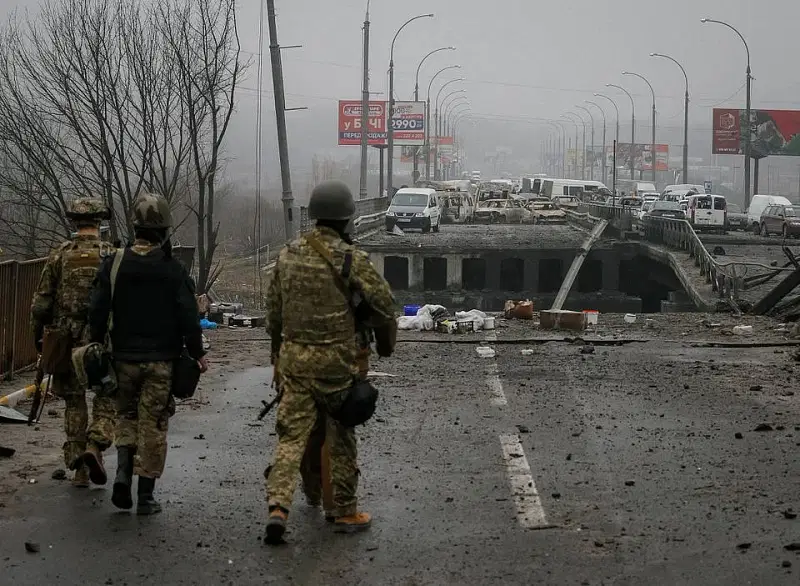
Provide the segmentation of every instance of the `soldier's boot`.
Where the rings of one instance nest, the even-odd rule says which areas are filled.
[[[75,472],[72,481],[72,486],[80,488],[88,488],[90,485],[90,476],[89,469],[85,466],[79,466]]]
[[[137,486],[137,504],[136,515],[151,515],[160,513],[162,509],[161,505],[154,498],[153,493],[156,479],[139,476]]]
[[[118,464],[112,492],[112,503],[118,508],[128,510],[133,507],[133,503],[131,491],[133,475],[134,457],[134,448],[123,446],[117,448],[118,458]]]
[[[84,466],[88,467],[90,480],[97,485],[105,485],[107,482],[107,474],[103,462],[102,451],[94,442],[90,442],[88,447],[81,457],[83,461]]]
[[[371,514],[364,512],[358,512],[353,515],[336,517],[334,521],[334,531],[337,533],[353,533],[367,530],[371,525]]]
[[[265,543],[272,545],[283,543],[283,538],[286,528],[289,511],[279,506],[270,507],[268,520],[264,539]]]

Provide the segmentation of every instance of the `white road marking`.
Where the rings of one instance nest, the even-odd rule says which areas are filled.
[[[535,528],[547,526],[547,520],[533,479],[530,472],[530,468],[518,435],[514,434],[500,435],[501,446],[513,497],[516,505],[518,523],[524,528]]]
[[[490,392],[491,400],[492,405],[500,407],[507,405],[507,399],[504,393],[502,384],[500,379],[498,367],[495,361],[493,362],[487,367],[486,382]]]

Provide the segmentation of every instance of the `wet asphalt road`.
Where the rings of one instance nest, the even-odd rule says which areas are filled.
[[[784,518],[783,510],[800,510],[800,404],[792,392],[796,378],[788,356],[771,349],[702,349],[665,341],[597,348],[593,354],[581,354],[580,346],[548,342],[522,357],[519,345],[497,345],[495,358],[479,358],[474,345],[431,344],[401,343],[396,357],[375,363],[374,369],[398,376],[378,379],[383,395],[376,418],[361,431],[362,504],[375,516],[372,530],[352,537],[332,534],[319,513],[308,508],[298,494],[286,546],[268,549],[260,541],[266,517],[262,473],[274,445],[272,414],[263,426],[254,424],[259,400],[269,396],[269,369],[253,369],[222,382],[201,410],[184,410],[173,420],[167,473],[158,487],[165,512],[148,519],[114,511],[106,488],[80,492],[48,478],[21,490],[11,505],[0,511],[0,544],[3,561],[1,584],[230,584],[423,585],[455,584],[720,584],[799,584],[800,556],[783,548],[800,540],[800,520]],[[41,553],[25,553],[24,541],[39,542]],[[752,431],[763,422],[774,431]]]

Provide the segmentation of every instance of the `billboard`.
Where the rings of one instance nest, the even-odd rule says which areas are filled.
[[[800,156],[800,110],[751,110],[752,134],[751,145],[754,156],[763,157],[771,155]],[[745,134],[742,130],[747,128],[746,109],[722,109],[714,108],[713,113],[713,125],[712,154],[744,154]]]
[[[437,151],[440,157],[440,160],[443,165],[447,165],[452,162],[454,153],[454,137],[438,137],[434,140],[437,147]]]
[[[393,138],[395,146],[420,146],[424,145],[425,139],[425,102],[419,101],[402,102],[396,101],[394,107],[394,112],[392,118]]]
[[[651,152],[651,144],[635,144],[631,150],[631,143],[618,143],[617,148],[616,161],[617,167],[630,168],[631,157],[633,157],[634,167],[635,171],[652,171],[653,159]],[[665,144],[656,144],[655,149],[656,171],[669,171],[669,145]],[[606,152],[607,156],[607,166],[613,169],[613,146],[607,148]]]
[[[339,100],[338,121],[339,145],[361,145],[361,100]],[[382,101],[370,101],[368,120],[369,125],[368,140],[368,145],[382,145],[387,143],[387,128],[386,124],[387,118],[386,103]]]

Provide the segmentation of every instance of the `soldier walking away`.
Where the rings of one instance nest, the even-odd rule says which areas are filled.
[[[316,228],[287,245],[280,253],[268,290],[268,327],[272,342],[272,361],[278,372],[283,393],[277,414],[278,443],[266,482],[269,516],[264,540],[271,545],[282,541],[304,452],[318,419],[324,415],[331,462],[330,476],[333,489],[333,508],[330,512],[337,532],[362,531],[371,525],[371,516],[358,510],[356,497],[358,478],[356,437],[354,428],[345,426],[334,417],[348,398],[348,391],[359,377],[357,332],[363,317],[367,315],[372,327],[395,325],[394,300],[389,285],[377,271],[364,252],[355,249],[350,238],[355,205],[350,189],[338,180],[320,183],[313,191],[309,205],[309,217],[316,220]]]
[[[137,515],[157,514],[162,508],[153,495],[155,482],[163,473],[166,458],[168,421],[176,410],[172,391],[174,365],[185,349],[190,357],[197,361],[202,373],[208,368],[203,347],[193,283],[184,266],[172,257],[169,236],[171,216],[167,201],[161,195],[143,194],[133,204],[133,222],[135,237],[133,244],[105,261],[98,273],[92,293],[89,314],[91,341],[101,344],[110,328],[111,349],[117,381],[117,415],[116,442],[118,454],[118,467],[113,487],[112,502],[117,508],[130,509],[133,505],[131,492],[133,475],[137,476]]]
[[[110,215],[102,200],[90,198],[76,198],[71,202],[67,215],[77,229],[77,233],[72,240],[64,243],[51,253],[41,275],[40,281],[32,303],[31,320],[38,351],[47,359],[42,362],[51,375],[54,394],[66,401],[64,424],[66,439],[63,448],[65,466],[75,471],[72,483],[79,487],[88,487],[90,479],[94,484],[103,485],[108,481],[101,454],[113,443],[115,411],[113,400],[102,388],[96,391],[92,407],[92,419],[90,424],[86,399],[86,386],[81,384],[70,359],[70,351],[88,341],[87,314],[92,283],[102,260],[113,252],[113,247],[100,239],[100,223]]]

